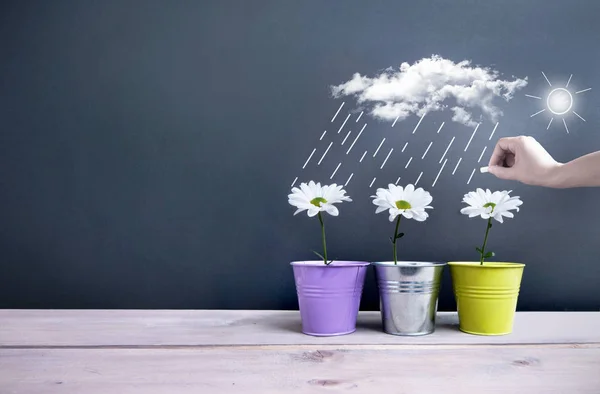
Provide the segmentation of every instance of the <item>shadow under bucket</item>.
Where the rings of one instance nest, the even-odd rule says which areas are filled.
[[[392,262],[379,262],[373,263],[379,292],[381,314],[384,332],[388,334],[414,336],[431,334],[435,329],[435,324],[442,271],[446,263],[440,262],[416,262],[398,261],[397,265]]]

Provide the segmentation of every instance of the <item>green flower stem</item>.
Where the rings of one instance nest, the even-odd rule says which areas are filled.
[[[323,219],[321,213],[322,212],[318,212],[318,216],[321,227],[322,235],[322,239],[324,255],[323,256],[325,265],[328,265],[327,253],[326,242],[325,229]]]
[[[486,231],[483,244],[481,251],[480,265],[483,265],[484,261],[485,249],[488,237],[489,231],[492,226],[491,220],[492,222],[492,218],[491,216],[488,220]]]
[[[394,264],[397,265],[397,251],[396,242],[398,238],[398,231],[402,215],[398,215],[398,217],[396,223],[394,234],[392,242],[393,244],[393,250]]]

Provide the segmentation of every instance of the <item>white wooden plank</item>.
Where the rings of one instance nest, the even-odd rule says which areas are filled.
[[[439,313],[436,332],[430,335],[419,337],[398,337],[382,333],[379,312],[360,312],[357,332],[347,336],[319,338],[301,334],[299,311],[255,311],[211,310],[203,311],[181,310],[0,310],[0,347],[15,346],[149,346],[172,345],[188,346],[201,345],[312,344],[502,344],[537,343],[600,343],[600,312],[517,312],[514,332],[508,336],[490,337],[469,335],[458,331],[456,313]]]
[[[408,346],[396,346],[391,349],[361,347],[310,347],[294,346],[237,348],[233,347],[156,349],[0,349],[0,385],[3,393],[36,394],[102,394],[109,393],[130,394],[245,393],[249,394],[292,393],[320,393],[327,392],[429,394],[501,393],[522,394],[598,394],[600,386],[600,347],[519,346],[481,346],[440,348]]]

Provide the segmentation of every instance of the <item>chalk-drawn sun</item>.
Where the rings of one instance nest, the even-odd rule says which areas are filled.
[[[573,109],[574,103],[574,96],[591,90],[591,88],[584,89],[573,93],[568,89],[568,87],[573,75],[571,74],[565,86],[563,87],[554,87],[543,71],[542,74],[551,88],[548,93],[545,99],[546,107],[530,116],[533,117],[546,111],[547,110],[552,114],[546,130],[549,129],[555,117],[561,117],[566,131],[568,134],[569,132],[566,121],[564,117],[571,112],[583,121],[587,121]],[[543,100],[542,97],[526,94],[526,96],[534,99]]]

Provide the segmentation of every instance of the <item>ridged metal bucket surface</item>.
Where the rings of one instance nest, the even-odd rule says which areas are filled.
[[[407,335],[411,336],[431,334],[435,329],[435,323],[440,285],[443,269],[446,263],[440,262],[419,262],[399,261],[396,266],[393,261],[372,263],[374,267],[379,293],[381,314],[384,332],[394,335]]]
[[[506,335],[512,333],[514,320],[520,289],[525,264],[505,262],[486,262],[482,265],[478,262],[448,262],[452,280],[454,293],[456,298],[460,330],[467,333],[477,335]]]
[[[335,261],[327,266],[321,261],[301,261],[292,263],[301,316],[303,333],[315,336],[333,336],[349,334],[356,330],[356,321],[360,305],[368,262],[346,261]]]

